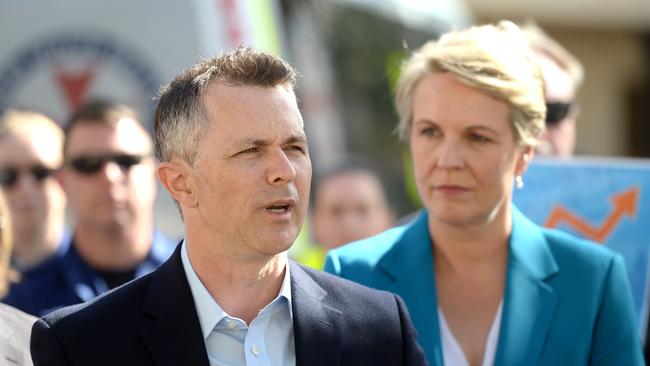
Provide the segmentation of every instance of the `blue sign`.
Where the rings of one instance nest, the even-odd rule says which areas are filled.
[[[647,287],[650,240],[650,231],[647,226],[650,222],[650,160],[634,159],[611,159],[579,158],[570,160],[541,159],[537,158],[530,166],[524,177],[525,187],[514,192],[514,202],[529,218],[538,224],[566,231],[574,235],[598,242],[619,253],[624,257],[632,290],[640,332],[644,335],[645,326],[647,322]]]

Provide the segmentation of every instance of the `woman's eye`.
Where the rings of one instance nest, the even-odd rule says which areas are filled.
[[[472,132],[469,136],[469,138],[471,141],[483,143],[492,141],[491,140],[491,139],[485,136],[479,134],[473,133]]]
[[[427,127],[420,129],[420,134],[424,136],[428,136],[430,137],[434,136],[439,135],[439,130],[433,127]]]

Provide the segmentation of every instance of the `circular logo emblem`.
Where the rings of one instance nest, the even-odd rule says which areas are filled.
[[[14,57],[0,65],[0,111],[10,107],[31,109],[43,112],[62,122],[85,100],[98,98],[127,103],[140,112],[143,121],[150,121],[153,108],[153,99],[161,82],[153,66],[142,53],[123,42],[103,34],[64,33],[50,36],[33,43],[28,47],[17,50]]]

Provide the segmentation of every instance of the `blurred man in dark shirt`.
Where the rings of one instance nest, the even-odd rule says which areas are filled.
[[[151,138],[138,120],[134,110],[122,105],[98,101],[83,106],[74,114],[65,128],[64,158],[65,164],[60,176],[73,212],[73,234],[68,252],[62,258],[54,258],[25,274],[23,281],[12,289],[5,302],[34,315],[43,315],[57,308],[86,301],[100,294],[153,270],[171,254],[174,245],[153,227],[153,206],[156,190]]]

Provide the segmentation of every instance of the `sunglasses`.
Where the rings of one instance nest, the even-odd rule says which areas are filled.
[[[131,167],[140,163],[145,157],[144,156],[125,154],[116,154],[112,155],[85,155],[74,158],[68,161],[66,165],[70,167],[76,172],[89,175],[97,173],[103,168],[106,163],[111,162],[115,163],[124,171],[128,171]]]
[[[19,177],[23,174],[31,174],[34,179],[38,182],[42,182],[46,178],[47,178],[53,174],[55,170],[47,168],[41,165],[34,165],[29,167],[24,168],[12,167],[0,167],[0,184],[6,188],[10,188],[14,186],[18,181]]]
[[[556,126],[566,118],[573,109],[573,103],[554,102],[546,103],[547,114],[546,115],[546,125],[550,127]]]

